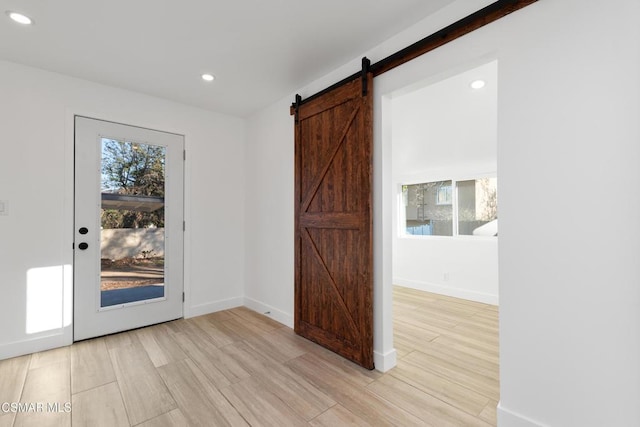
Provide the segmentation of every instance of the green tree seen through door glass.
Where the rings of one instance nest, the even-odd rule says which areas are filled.
[[[141,143],[125,142],[102,138],[102,158],[101,183],[103,192],[134,196],[165,197],[165,155],[166,151],[164,147]],[[164,227],[164,207],[151,212],[127,210],[103,209],[101,215],[101,225],[104,229],[115,228],[129,228]]]

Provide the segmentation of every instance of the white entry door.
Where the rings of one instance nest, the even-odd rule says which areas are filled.
[[[183,316],[183,190],[184,136],[77,116],[75,120],[75,206],[74,267],[74,341],[131,329],[179,318]]]

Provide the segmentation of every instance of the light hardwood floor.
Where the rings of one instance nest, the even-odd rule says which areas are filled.
[[[496,424],[495,408],[499,398],[498,375],[498,307],[397,287],[394,291],[394,324],[398,366],[386,374],[365,370],[295,335],[291,330],[268,318],[242,307],[187,320],[182,320],[78,343],[68,347],[0,361],[0,402],[60,403],[60,412],[0,412],[0,426],[175,426],[310,425],[315,426],[374,425],[487,426]],[[71,402],[71,412],[65,412],[65,402]]]

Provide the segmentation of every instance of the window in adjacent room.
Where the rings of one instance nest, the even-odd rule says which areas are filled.
[[[403,199],[405,210],[405,235],[452,236],[460,235],[491,236],[497,236],[497,177],[488,177],[458,181],[450,180],[429,182],[409,185],[403,185]]]

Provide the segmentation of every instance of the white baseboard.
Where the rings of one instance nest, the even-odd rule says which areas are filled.
[[[499,299],[498,295],[495,295],[457,288],[430,283],[399,278],[393,278],[393,284],[410,288],[444,295],[493,305],[499,305]]]
[[[386,372],[396,366],[397,362],[397,354],[396,349],[392,349],[392,350],[384,354],[376,351],[374,351],[374,364],[376,370],[382,372]]]
[[[501,402],[499,402],[497,408],[497,423],[498,427],[546,427],[546,425],[535,421],[529,418],[508,409],[503,406]]]
[[[293,329],[294,325],[294,319],[292,315],[284,312],[273,307],[269,305],[253,299],[248,297],[244,297],[244,306],[254,311],[272,318],[278,322],[288,327]]]
[[[35,338],[11,343],[1,344],[0,347],[0,360],[2,360],[56,348],[67,346],[72,344],[72,338],[70,332],[66,333],[62,331],[59,333],[48,336]]]
[[[233,308],[243,306],[243,297],[236,297],[229,299],[207,303],[194,306],[190,307],[185,306],[184,315],[185,319],[202,315],[210,314],[215,312]]]

